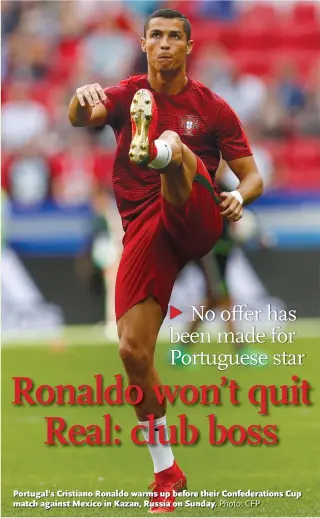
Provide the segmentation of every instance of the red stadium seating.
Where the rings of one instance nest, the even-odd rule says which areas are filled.
[[[309,189],[320,188],[320,139],[296,139],[285,144],[282,149],[282,156],[279,157],[283,165],[288,171],[288,178],[290,178],[289,186],[293,188],[307,188]]]
[[[296,5],[293,12],[286,10],[282,12],[270,5],[256,3],[251,6],[249,1],[243,10],[240,19],[228,23],[210,20],[193,21],[193,32],[196,43],[195,54],[201,50],[202,45],[212,41],[221,43],[236,61],[240,71],[263,76],[272,74],[276,69],[276,65],[280,58],[291,60],[296,64],[298,72],[302,80],[306,79],[309,74],[320,51],[320,4],[318,9],[312,4]],[[298,19],[301,13],[301,20]]]
[[[270,58],[270,53],[263,53],[263,59],[261,51],[250,51],[239,49],[236,51],[230,52],[230,54],[234,60],[239,71],[243,73],[251,74],[259,76],[270,76],[272,72],[273,68],[273,62]]]
[[[313,25],[307,25],[303,27],[299,28],[293,25],[285,27],[283,34],[282,45],[287,49],[295,49],[318,50],[320,53],[320,28]]]
[[[291,12],[292,14],[292,22],[298,25],[309,24],[318,24],[319,26],[320,20],[320,6],[313,3],[309,3],[305,1],[303,2],[299,2],[294,5]]]
[[[266,141],[265,146],[274,157],[277,173],[277,185],[295,190],[298,189],[320,189],[320,139],[314,138],[295,138],[284,142],[278,141]]]
[[[249,4],[242,14],[242,24],[246,24],[246,26],[252,28],[260,25],[263,26],[271,26],[275,24],[278,20],[278,14],[273,4],[262,4],[256,3],[251,5]]]

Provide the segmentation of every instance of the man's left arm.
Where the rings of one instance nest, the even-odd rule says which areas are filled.
[[[230,168],[238,178],[240,183],[235,190],[229,193],[224,191],[220,193],[220,197],[221,203],[220,207],[221,211],[221,215],[232,221],[238,221],[242,216],[242,207],[251,203],[261,196],[263,189],[263,181],[252,155],[235,159],[227,162]]]
[[[220,207],[222,215],[231,221],[238,221],[242,216],[242,206],[251,203],[262,194],[263,188],[263,182],[253,157],[253,153],[239,118],[235,112],[227,102],[223,99],[215,95],[217,113],[214,119],[215,123],[214,132],[215,138],[218,144],[222,157],[228,164],[230,168],[238,178],[240,183],[236,190],[230,193],[222,192],[220,195],[221,205]]]

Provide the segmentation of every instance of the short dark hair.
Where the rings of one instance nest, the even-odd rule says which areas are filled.
[[[160,9],[153,12],[147,19],[144,26],[144,36],[145,38],[148,29],[150,20],[154,18],[163,18],[172,19],[176,18],[180,19],[183,23],[184,30],[187,37],[188,42],[191,38],[191,24],[187,17],[177,10],[167,9]]]

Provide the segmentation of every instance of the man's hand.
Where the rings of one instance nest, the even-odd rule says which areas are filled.
[[[88,103],[92,107],[99,105],[101,101],[105,101],[107,98],[101,86],[97,83],[93,84],[87,85],[81,87],[76,90],[76,96],[79,102],[80,106],[84,107]]]
[[[219,196],[221,203],[220,207],[221,215],[225,217],[230,221],[236,222],[242,218],[243,207],[242,209],[242,204],[233,194],[226,192],[221,192]]]
[[[68,113],[71,124],[76,127],[84,127],[88,126],[95,127],[99,127],[104,125],[107,117],[107,108],[103,102],[108,98],[99,84],[95,83],[96,84],[86,85],[77,89],[70,103]]]

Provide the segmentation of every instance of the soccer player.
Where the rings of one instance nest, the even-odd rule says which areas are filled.
[[[162,9],[153,13],[146,21],[141,46],[147,57],[148,75],[131,77],[106,90],[96,83],[78,88],[70,103],[69,118],[73,126],[97,126],[110,125],[116,134],[117,144],[113,175],[113,184],[117,203],[125,233],[123,241],[124,247],[117,276],[115,302],[121,357],[130,384],[141,386],[145,398],[135,409],[147,442],[149,434],[149,415],[154,415],[156,443],[148,446],[154,464],[155,482],[150,486],[158,495],[151,499],[150,510],[154,512],[174,511],[174,490],[186,488],[186,476],[175,461],[170,445],[162,445],[159,440],[159,426],[167,431],[165,404],[158,402],[152,387],[161,383],[154,365],[154,353],[158,333],[166,313],[173,285],[178,273],[187,261],[205,256],[218,240],[222,230],[222,217],[235,221],[241,218],[243,204],[251,203],[262,194],[262,181],[249,145],[238,118],[225,101],[186,75],[186,61],[193,48],[190,21],[178,11]],[[220,153],[240,180],[237,190],[230,193],[218,192],[215,187],[214,176],[220,160]],[[165,491],[171,495],[167,498],[159,495]]]

